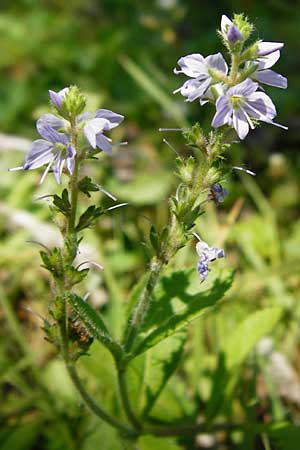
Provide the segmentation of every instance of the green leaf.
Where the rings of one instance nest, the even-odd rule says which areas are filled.
[[[53,204],[60,212],[66,216],[70,214],[71,206],[68,195],[68,193],[67,189],[64,189],[60,198],[56,193],[53,197]]]
[[[300,427],[294,426],[290,424],[286,423],[285,424],[275,425],[271,425],[267,433],[271,439],[271,441],[277,444],[279,450],[298,450],[299,446],[300,438]]]
[[[228,337],[223,346],[223,351],[224,353],[226,366],[228,370],[232,370],[237,366],[242,364],[250,352],[259,340],[270,332],[279,319],[282,313],[282,308],[278,307],[269,307],[251,314],[238,325],[230,336]]]
[[[98,186],[94,183],[93,183],[91,178],[87,176],[86,176],[78,182],[78,186],[79,190],[83,193],[88,197],[91,197],[90,192],[94,192],[99,191],[99,186]]]
[[[187,325],[191,321],[208,311],[212,307],[223,297],[225,293],[231,286],[233,277],[232,273],[220,279],[216,279],[210,289],[203,292],[192,294],[187,292],[190,282],[191,270],[176,272],[168,276],[162,277],[159,288],[154,294],[155,297],[150,306],[144,322],[142,332],[133,350],[133,354],[137,355],[144,352],[161,341]]]
[[[72,294],[69,298],[69,303],[74,312],[78,315],[88,330],[91,335],[102,343],[113,355],[117,360],[122,354],[122,349],[120,345],[112,339],[102,319],[98,313],[86,302],[82,298],[75,294]]]
[[[219,355],[218,365],[213,377],[213,382],[212,389],[206,412],[206,418],[209,420],[216,416],[224,404],[226,398],[229,399],[236,383],[238,380],[238,369],[243,363],[247,357],[259,340],[270,332],[282,314],[282,309],[279,307],[269,307],[259,311],[255,312],[250,315],[239,324],[224,342],[223,347]]]
[[[101,216],[104,212],[103,208],[99,207],[94,206],[96,205],[92,205],[87,208],[87,209],[80,217],[78,223],[76,227],[76,232],[80,231],[91,226],[96,219]]]
[[[132,391],[131,398],[135,398],[136,406],[142,415],[146,417],[149,413],[167,382],[178,366],[183,350],[186,337],[186,332],[182,331],[177,333],[165,340],[159,343],[156,347],[141,355],[132,361],[128,367],[129,372],[128,376],[130,381],[130,385],[134,387]]]
[[[162,450],[182,450],[182,447],[177,444],[175,438],[159,438],[147,435],[140,438],[138,443],[139,445],[140,450],[151,450],[155,449]]]
[[[2,439],[0,443],[1,447],[1,450],[28,450],[32,449],[39,433],[41,428],[41,423],[33,422],[35,423],[29,423],[24,425],[18,424],[18,426],[9,428],[6,431],[6,438]]]

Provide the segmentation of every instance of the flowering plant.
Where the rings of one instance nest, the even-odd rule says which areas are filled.
[[[229,193],[222,185],[228,170],[224,163],[225,155],[237,138],[242,139],[261,122],[283,127],[274,122],[276,110],[272,100],[264,91],[260,83],[281,88],[287,88],[286,78],[270,70],[279,57],[283,43],[257,41],[247,44],[253,27],[243,15],[235,15],[232,21],[223,15],[219,33],[230,57],[230,66],[220,53],[206,57],[196,53],[180,58],[178,62],[180,69],[174,69],[176,74],[182,73],[190,78],[176,92],[180,92],[188,102],[199,100],[200,105],[213,104],[215,111],[210,132],[206,135],[198,123],[182,132],[188,146],[195,153],[187,158],[178,156],[176,160],[176,172],[179,182],[176,192],[169,200],[169,221],[160,231],[151,225],[148,243],[150,258],[148,270],[134,287],[128,301],[126,320],[121,339],[116,338],[100,314],[89,303],[87,298],[79,295],[75,288],[88,274],[89,270],[76,263],[83,232],[111,210],[93,204],[80,214],[78,206],[82,195],[89,196],[103,189],[89,177],[82,175],[82,167],[87,159],[96,159],[100,152],[112,153],[112,140],[106,135],[123,121],[123,115],[104,109],[99,109],[94,113],[84,112],[86,99],[75,85],[49,94],[55,114],[44,114],[38,119],[36,127],[41,138],[31,144],[23,165],[12,170],[31,170],[45,166],[40,183],[51,170],[57,183],[61,184],[67,176],[68,184],[59,195],[53,194],[51,211],[61,219],[56,221],[63,237],[63,247],[45,248],[40,252],[44,268],[51,274],[51,300],[49,306],[49,317],[45,319],[43,327],[47,340],[55,346],[64,360],[69,374],[84,403],[92,412],[118,430],[124,441],[131,447],[142,435],[167,436],[194,435],[200,431],[239,428],[239,424],[220,424],[216,421],[220,399],[213,389],[208,410],[199,417],[182,417],[179,423],[167,423],[149,414],[165,385],[179,364],[187,332],[187,324],[212,308],[222,299],[232,282],[232,273],[216,277],[208,285],[207,280],[213,262],[225,256],[225,251],[203,241],[195,231],[198,219],[205,211],[205,202],[221,203]],[[115,363],[122,409],[114,415],[96,402],[86,387],[77,369],[77,363],[81,356],[88,353],[94,339],[98,341],[111,353]],[[178,251],[196,238],[197,265],[199,290],[194,296],[183,290],[190,279],[191,271],[172,272],[169,268]],[[131,372],[146,366],[145,357],[154,348],[162,354],[159,363],[153,352],[149,359],[155,377],[142,389],[146,392],[139,407],[135,408],[130,392]],[[220,366],[226,381],[226,367]],[[172,300],[178,295],[178,302],[173,305]]]

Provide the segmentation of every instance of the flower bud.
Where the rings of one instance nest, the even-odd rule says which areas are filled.
[[[60,112],[62,116],[69,119],[78,115],[82,113],[86,105],[86,97],[82,94],[77,86],[71,86],[66,93],[62,100],[60,108]]]

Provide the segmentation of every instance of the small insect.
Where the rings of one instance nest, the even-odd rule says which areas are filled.
[[[84,346],[89,345],[92,343],[93,339],[89,332],[86,328],[78,318],[79,317],[73,317],[69,318],[69,327],[70,337],[71,337],[73,341],[77,342],[79,346]]]

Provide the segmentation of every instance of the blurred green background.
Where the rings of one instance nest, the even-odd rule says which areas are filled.
[[[168,196],[175,189],[174,152],[162,142],[165,136],[179,154],[189,155],[178,132],[160,133],[159,127],[185,127],[197,121],[208,130],[213,112],[209,106],[200,108],[198,103],[187,104],[179,94],[173,96],[172,91],[182,84],[183,79],[171,72],[180,56],[197,52],[207,55],[221,50],[216,34],[221,15],[244,12],[255,25],[255,35],[265,40],[285,42],[281,58],[274,69],[289,78],[289,90],[265,88],[277,106],[279,123],[289,126],[288,131],[266,125],[249,134],[245,142],[233,146],[227,165],[246,165],[258,174],[255,178],[235,172],[225,183],[230,194],[221,208],[210,204],[196,229],[210,245],[224,245],[228,258],[217,267],[236,269],[235,283],[226,300],[211,316],[194,322],[183,361],[183,368],[168,388],[168,396],[156,407],[173,421],[182,414],[198,416],[208,401],[217,363],[217,354],[226,335],[237,327],[249,314],[266,306],[281,306],[282,314],[269,337],[251,350],[238,371],[236,386],[221,416],[268,426],[280,421],[281,427],[247,437],[241,434],[200,436],[196,439],[162,440],[145,438],[141,444],[141,450],[215,449],[272,449],[297,450],[299,441],[300,397],[299,373],[300,367],[299,321],[300,317],[300,223],[299,219],[300,181],[300,76],[300,3],[296,1],[272,0],[268,1],[116,0],[55,1],[45,0],[0,0],[0,155],[1,159],[0,196],[0,450],[36,450],[83,449],[120,450],[116,434],[81,407],[56,352],[44,339],[38,314],[45,316],[47,308],[48,275],[39,266],[38,247],[26,242],[32,240],[53,246],[57,239],[46,202],[35,202],[35,196],[54,192],[57,188],[50,175],[42,186],[38,186],[40,171],[8,173],[7,168],[21,165],[29,141],[37,138],[34,123],[38,116],[49,109],[47,89],[57,90],[75,83],[87,94],[89,109],[103,107],[125,115],[125,121],[114,133],[114,142],[128,140],[128,147],[115,147],[112,156],[103,155],[99,161],[87,164],[86,171],[121,201],[130,202],[126,208],[115,211],[100,222],[86,237],[86,252],[106,267],[102,275],[93,270],[81,291],[91,291],[91,300],[95,307],[101,307],[116,336],[121,331],[120,304],[147,266],[148,258],[142,244],[147,238],[151,220],[159,227],[167,221]],[[93,346],[90,357],[82,358],[82,371],[91,390],[114,412],[118,406],[112,392],[112,363],[103,349]],[[175,267],[195,267],[196,255],[192,245],[177,257]],[[109,206],[113,203],[105,196],[100,200]]]

